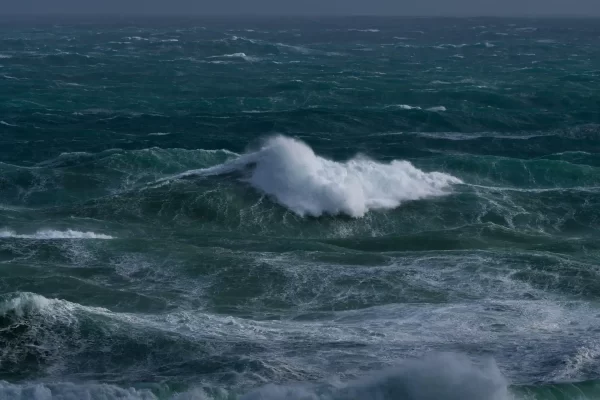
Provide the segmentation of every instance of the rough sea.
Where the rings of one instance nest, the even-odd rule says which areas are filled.
[[[577,400],[600,399],[600,19],[399,18],[82,18],[3,19],[0,23],[0,400],[212,399],[279,400]]]

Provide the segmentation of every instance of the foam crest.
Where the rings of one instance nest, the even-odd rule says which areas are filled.
[[[114,239],[114,237],[105,234],[101,234],[89,231],[85,232],[68,229],[69,230],[63,231],[45,229],[39,230],[32,234],[19,234],[12,230],[4,228],[0,230],[0,238],[9,238],[32,239],[44,240],[57,239],[101,239],[103,240]]]
[[[240,58],[250,62],[260,60],[259,58],[255,57],[249,56],[242,52],[238,52],[240,53],[225,54],[216,56],[207,57],[210,58]]]
[[[278,202],[300,216],[313,216],[345,214],[354,217],[362,217],[370,210],[394,209],[404,202],[445,195],[452,184],[462,183],[460,179],[444,173],[436,172],[427,173],[416,168],[409,162],[395,160],[388,164],[380,163],[365,157],[358,156],[345,162],[338,162],[326,159],[315,154],[311,148],[303,142],[284,136],[270,138],[259,151],[241,156],[237,159],[208,169],[189,171],[178,176],[199,175],[203,176],[218,175],[239,171],[248,171],[248,176],[244,179],[255,189],[272,197]]]
[[[22,293],[0,303],[0,316],[4,316],[9,312],[13,312],[18,316],[22,316],[28,312],[33,310],[36,311],[41,311],[50,307],[53,301],[42,296],[31,293]]]

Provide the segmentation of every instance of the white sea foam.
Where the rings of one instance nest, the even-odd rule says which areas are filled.
[[[209,168],[185,172],[177,177],[196,175],[203,176],[218,175],[236,172],[248,172],[244,180],[257,190],[271,196],[281,204],[300,216],[313,216],[345,214],[354,217],[360,217],[370,210],[388,209],[396,208],[404,202],[445,195],[452,184],[462,183],[460,179],[444,173],[436,172],[427,173],[416,168],[409,162],[395,160],[390,163],[380,163],[362,156],[355,157],[345,162],[336,162],[316,155],[310,147],[304,143],[288,137],[278,136],[268,139],[260,150],[242,156],[232,161]]]
[[[62,231],[46,229],[39,230],[32,234],[19,234],[12,230],[3,227],[0,231],[0,238],[10,238],[33,239],[43,240],[58,239],[111,239],[115,238],[109,235],[96,233],[88,231],[86,232],[78,231],[69,229],[65,231]]]
[[[509,396],[507,383],[493,360],[487,360],[480,367],[464,356],[449,354],[440,354],[427,356],[423,359],[406,361],[395,368],[372,376],[372,377],[341,385],[335,388],[326,388],[308,385],[293,385],[283,386],[269,385],[243,396],[240,400],[307,400],[330,399],[361,400],[390,400],[394,399],[413,400],[431,400],[435,399],[456,400],[508,400]]]
[[[441,112],[445,111],[447,110],[445,106],[434,106],[436,107],[431,107],[427,109],[428,111]]]
[[[348,31],[364,32],[375,33],[380,32],[380,30],[378,29],[348,29]]]
[[[226,54],[215,56],[207,57],[210,58],[241,58],[247,61],[251,62],[260,60],[260,59],[256,57],[248,56],[244,53],[243,52],[239,52],[239,53]]]
[[[12,55],[10,55],[0,54],[0,59],[7,59],[12,58]]]
[[[412,106],[404,104],[399,104],[401,105],[394,105],[390,107],[398,108],[404,110],[412,110],[414,109],[419,110],[422,108],[417,106]]]
[[[0,125],[8,126],[13,127],[17,127],[17,125],[13,124],[11,124],[2,120],[0,120]]]
[[[405,361],[396,367],[369,377],[345,383],[300,383],[284,385],[270,384],[243,395],[239,400],[330,400],[334,399],[357,400],[431,400],[435,399],[456,400],[508,400],[509,395],[507,383],[492,359],[484,361],[481,367],[464,356],[443,353],[430,355],[422,359]],[[122,388],[113,384],[57,382],[53,383],[11,383],[0,380],[0,398],[10,400],[74,400],[78,399],[99,400],[155,400],[159,398],[148,389]],[[184,392],[159,397],[172,400],[205,400],[217,398],[230,398],[226,390],[221,389],[218,396],[210,395],[201,388],[193,388]]]
[[[38,383],[31,383],[15,384],[4,381],[0,381],[0,398],[8,400],[76,400],[80,399],[95,400],[156,400],[157,398],[152,392],[146,389],[122,388],[113,385],[103,384],[93,384],[57,383],[48,384]],[[204,398],[198,397],[199,400]]]
[[[464,43],[462,44],[441,44],[437,46],[434,46],[434,48],[442,49],[447,48],[462,48],[467,46],[469,45]]]

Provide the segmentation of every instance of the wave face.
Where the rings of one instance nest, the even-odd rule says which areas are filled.
[[[61,17],[4,19],[0,31],[0,400],[183,400],[600,400],[600,343],[598,339],[600,278],[600,25],[595,19],[419,18],[124,18]]]

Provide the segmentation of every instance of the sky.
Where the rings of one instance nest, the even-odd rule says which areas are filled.
[[[600,0],[0,0],[0,14],[123,14],[238,15],[379,15],[468,16],[511,16],[552,15],[600,16]]]

